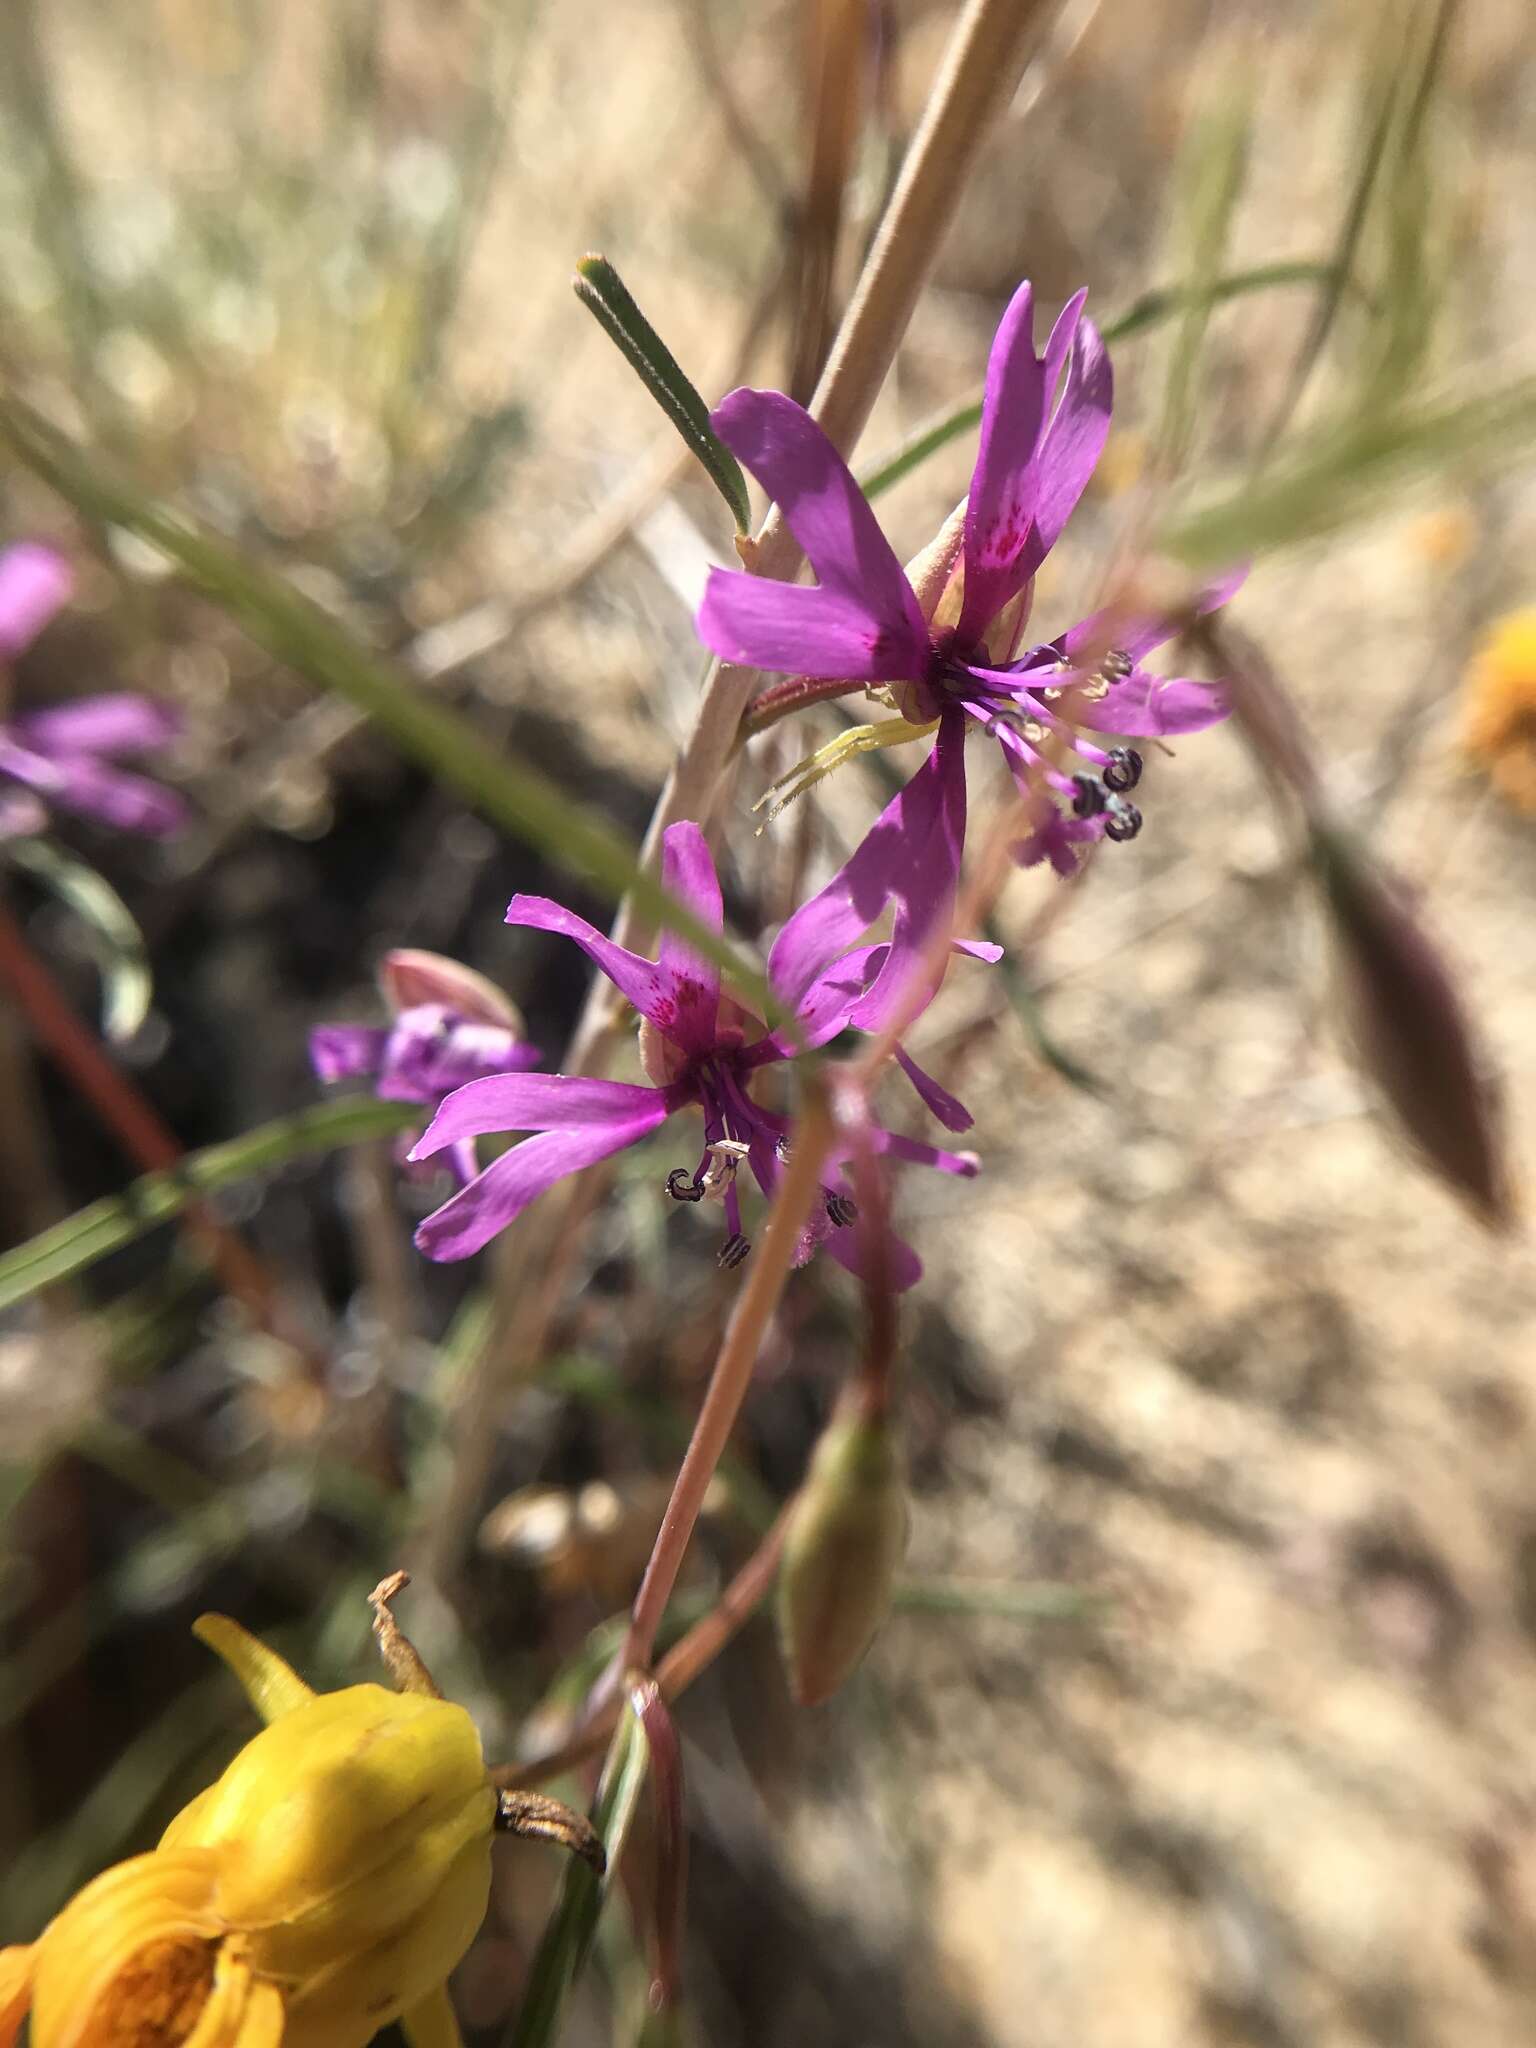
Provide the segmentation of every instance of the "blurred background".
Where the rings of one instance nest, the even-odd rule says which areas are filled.
[[[1485,1233],[1390,1134],[1336,1027],[1325,935],[1287,823],[1238,737],[1223,728],[1155,763],[1145,832],[1074,885],[1017,876],[997,910],[1014,968],[954,974],[914,1048],[975,1111],[984,1178],[956,1188],[909,1175],[898,1212],[928,1271],[906,1309],[904,1413],[915,1516],[903,1595],[864,1669],[828,1708],[792,1710],[768,1622],[755,1621],[682,1707],[692,1865],[686,1977],[690,2037],[713,2043],[1458,2044],[1525,2040],[1536,2015],[1536,1505],[1529,1248]],[[692,604],[731,539],[717,499],[568,284],[584,250],[610,257],[710,403],[742,380],[809,393],[959,10],[941,0],[259,0],[9,0],[0,17],[0,374],[105,472],[280,572],[510,759],[532,762],[637,840],[698,698]],[[243,1702],[187,1629],[209,1607],[263,1631],[318,1686],[371,1676],[366,1590],[410,1551],[453,1452],[445,1418],[488,1311],[478,1268],[427,1266],[408,1237],[442,1189],[402,1179],[387,1138],[269,1161],[215,1197],[249,1285],[168,1224],[10,1309],[0,1327],[0,1931],[29,1939],[83,1877],[142,1846],[251,1732]],[[1195,367],[1175,508],[1380,407],[1434,407],[1528,379],[1536,285],[1536,36],[1525,4],[1072,4],[1047,17],[1037,57],[983,156],[859,453],[869,461],[977,391],[996,317],[1023,275],[1050,312],[1083,283],[1098,318],[1145,314],[1116,346],[1116,427],[1088,501],[1039,581],[1040,637],[1078,617],[1141,489],[1186,358],[1153,293],[1191,274],[1215,130],[1239,133],[1243,171],[1220,268],[1295,266],[1217,308]],[[190,799],[194,824],[161,846],[59,818],[50,843],[121,896],[154,976],[148,1014],[111,1059],[184,1149],[213,1145],[316,1104],[308,1030],[384,1017],[374,967],[394,945],[457,955],[504,987],[554,1064],[586,988],[576,948],[500,922],[515,890],[550,892],[605,925],[612,906],[477,814],[429,768],[183,583],[124,525],[71,507],[6,453],[0,538],[52,540],[77,566],[76,601],[14,666],[17,705],[124,687],[174,701],[186,730],[157,771]],[[1536,486],[1519,449],[1449,441],[1378,489],[1312,505],[1313,539],[1260,554],[1235,613],[1297,693],[1346,815],[1406,877],[1477,1018],[1518,1159],[1530,1144],[1536,1023],[1536,630],[1490,671],[1485,636],[1536,595]],[[399,1613],[498,1758],[546,1739],[581,1698],[639,1577],[734,1287],[697,1216],[660,1200],[675,1145],[631,1155],[583,1243],[548,1349],[504,1402],[471,1561]],[[791,1492],[858,1339],[858,1296],[834,1269],[795,1278],[684,1590],[697,1613]],[[146,1166],[0,986],[0,1232],[9,1247],[124,1186]],[[849,849],[884,800],[883,756],[847,769],[757,837],[748,805],[838,720],[784,726],[746,759],[722,854],[730,917],[750,940]],[[554,1895],[554,1857],[504,1844],[487,1928],[454,1983],[469,2040],[500,2039]],[[2,859],[4,899],[81,1019],[99,1018],[101,932],[33,868]],[[644,1974],[619,1905],[571,2005],[571,2043],[636,2039]],[[915,553],[967,486],[975,439],[960,435],[881,501],[898,552]],[[1479,752],[1466,744],[1479,687],[1510,708]]]

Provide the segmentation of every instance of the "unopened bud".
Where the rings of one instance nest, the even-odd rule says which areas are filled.
[[[887,1418],[845,1411],[834,1416],[817,1445],[789,1531],[778,1581],[777,1616],[781,1647],[793,1695],[800,1705],[818,1705],[838,1690],[862,1659],[890,1605],[893,1582],[907,1539],[907,1507],[899,1459]]]
[[[522,1038],[525,1028],[517,1006],[488,978],[452,958],[421,949],[396,949],[385,955],[378,968],[378,981],[389,1008],[396,1014],[425,1005],[439,1006],[463,1018],[505,1028]]]
[[[1312,816],[1311,852],[1336,942],[1349,1030],[1366,1077],[1376,1084],[1399,1125],[1431,1168],[1470,1204],[1481,1221],[1493,1228],[1508,1228],[1514,1214],[1501,1123],[1467,1011],[1452,975],[1395,877],[1350,835]]]

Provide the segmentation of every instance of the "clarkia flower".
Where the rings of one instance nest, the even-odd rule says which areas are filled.
[[[371,1076],[378,1097],[436,1108],[446,1095],[474,1080],[537,1068],[542,1054],[524,1039],[524,1025],[515,1005],[491,981],[456,961],[419,949],[398,949],[385,956],[379,971],[380,985],[394,1018],[388,1026],[329,1025],[316,1028],[309,1036],[310,1062],[322,1082]],[[472,1139],[450,1147],[448,1164],[461,1186],[480,1171]]]
[[[473,1081],[447,1098],[412,1155],[417,1159],[490,1133],[531,1132],[419,1226],[415,1242],[431,1257],[447,1261],[471,1255],[556,1181],[641,1141],[685,1108],[703,1113],[703,1148],[695,1166],[671,1171],[666,1190],[677,1202],[721,1204],[727,1234],[720,1263],[735,1266],[751,1249],[743,1230],[738,1175],[743,1165],[771,1199],[785,1156],[791,1120],[755,1099],[764,1070],[828,1042],[849,1025],[869,1027],[868,992],[886,962],[889,944],[853,945],[880,909],[878,904],[855,930],[840,906],[829,916],[820,896],[789,918],[768,956],[768,981],[797,1024],[796,1032],[773,1031],[723,988],[718,966],[669,933],[654,962],[614,944],[589,923],[547,898],[519,894],[509,906],[506,922],[573,938],[636,1009],[641,1017],[641,1058],[651,1085],[532,1073]],[[698,825],[681,821],[664,833],[662,875],[664,886],[714,932],[723,930],[721,891],[712,857]],[[855,1266],[854,1211],[835,1152],[821,1211],[799,1248],[802,1261],[823,1241],[842,1264]],[[876,1127],[873,1144],[880,1154],[967,1176],[978,1170],[974,1154],[948,1152]],[[969,1128],[970,1114],[903,1051],[899,1062],[928,1108],[953,1132]],[[909,1248],[897,1242],[892,1253],[897,1285],[910,1285],[921,1269]],[[988,960],[999,957],[996,946],[966,945],[957,949]]]
[[[167,836],[184,825],[188,809],[179,797],[157,784],[115,765],[117,758],[150,752],[168,745],[180,731],[180,719],[171,707],[136,693],[108,693],[0,720],[0,776],[17,786],[0,790],[0,840],[43,830],[49,803],[139,835]],[[0,667],[25,651],[68,600],[74,583],[67,562],[50,548],[23,542],[0,554]]]
[[[229,1664],[267,1726],[240,1751],[223,1775],[172,1819],[156,1849],[114,1866],[87,1884],[29,1947],[0,1949],[0,2048],[11,2048],[30,2009],[32,2048],[95,2048],[95,2044],[195,2042],[200,2048],[359,2048],[395,2020],[417,2048],[453,2048],[460,2040],[445,1981],[471,1943],[486,1910],[498,1806],[474,1725],[462,1707],[422,1691],[394,1693],[375,1683],[317,1695],[281,1659],[225,1616],[204,1616],[196,1632]]]
[[[1039,356],[1034,350],[1032,287],[1024,283],[1003,315],[990,353],[972,486],[921,602],[841,456],[806,412],[783,393],[738,389],[710,416],[713,428],[777,503],[818,578],[817,587],[787,585],[735,571],[712,570],[697,624],[701,637],[717,654],[737,664],[815,679],[891,686],[907,719],[938,726],[931,791],[903,791],[876,827],[887,855],[858,869],[865,904],[879,885],[897,905],[899,931],[883,978],[892,985],[908,970],[912,949],[953,905],[965,816],[963,738],[973,724],[993,733],[1020,788],[1035,798],[1042,784],[1067,806],[1015,851],[1025,864],[1046,857],[1068,872],[1084,839],[1134,837],[1142,818],[1128,797],[1143,766],[1134,748],[1099,745],[1090,730],[1118,740],[1196,732],[1227,715],[1222,686],[1154,674],[1144,660],[1178,629],[1163,620],[1102,613],[1019,655],[1036,573],[1080,499],[1104,445],[1113,405],[1108,352],[1078,293],[1066,304]],[[916,863],[897,854],[913,826],[927,836],[937,815],[946,823]],[[1233,576],[1199,596],[1197,611],[1223,603],[1241,579]]]

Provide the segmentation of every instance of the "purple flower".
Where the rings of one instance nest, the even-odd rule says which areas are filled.
[[[522,1022],[515,1008],[494,984],[460,963],[429,952],[405,948],[386,955],[379,978],[394,1017],[388,1027],[339,1025],[318,1027],[309,1036],[310,1062],[324,1083],[359,1076],[376,1077],[375,1093],[382,1099],[422,1104],[435,1110],[446,1095],[472,1081],[524,1071],[539,1065],[540,1052],[524,1040]],[[449,1168],[462,1187],[480,1171],[472,1140],[453,1146]]]
[[[81,698],[54,708],[16,716],[0,724],[0,773],[21,787],[0,792],[0,839],[38,832],[47,822],[45,801],[128,831],[157,837],[176,832],[188,815],[182,799],[155,783],[112,765],[115,757],[153,751],[175,739],[181,724],[172,708],[137,694],[116,693]],[[23,543],[0,554],[0,663],[7,663],[26,650],[67,601],[73,580],[66,560],[46,547]]]
[[[796,1035],[772,1031],[722,988],[719,969],[675,936],[664,936],[655,962],[619,947],[585,921],[547,898],[518,895],[507,909],[508,923],[562,934],[579,944],[641,1015],[641,1058],[651,1086],[542,1073],[472,1081],[446,1099],[412,1156],[419,1159],[488,1133],[532,1132],[420,1225],[415,1241],[431,1258],[456,1259],[472,1254],[558,1179],[636,1144],[686,1107],[703,1113],[703,1146],[695,1167],[675,1167],[665,1184],[674,1201],[721,1205],[727,1234],[719,1260],[730,1267],[747,1255],[737,1175],[744,1165],[769,1198],[778,1182],[791,1120],[756,1100],[754,1090],[765,1069],[828,1042],[846,1027],[866,1022],[867,997],[889,954],[887,944],[855,945],[870,920],[840,906],[860,899],[857,880],[827,908],[827,891],[789,918],[768,956],[768,982],[799,1025]],[[698,825],[682,821],[663,835],[663,885],[712,930],[722,930],[722,897],[712,857]],[[854,1207],[839,1171],[845,1154],[834,1153],[821,1211],[799,1247],[802,1261],[823,1241],[844,1265],[855,1265]],[[944,1151],[876,1127],[873,1140],[879,1153],[968,1176],[977,1172],[975,1155]],[[952,1131],[968,1129],[971,1119],[960,1103],[902,1053],[899,1061],[928,1108]],[[897,1241],[892,1248],[897,1285],[910,1285],[921,1269],[911,1249]],[[957,949],[988,960],[999,956],[996,946],[966,945]]]
[[[1142,666],[1145,656],[1174,634],[1167,622],[1100,613],[1051,643],[1018,655],[1035,574],[1077,505],[1102,450],[1111,416],[1112,379],[1107,350],[1078,293],[1058,316],[1041,357],[1034,351],[1032,288],[1024,283],[1003,315],[989,358],[977,457],[958,542],[941,566],[956,571],[936,603],[922,604],[841,457],[806,412],[782,393],[738,389],[711,416],[715,431],[774,498],[819,579],[816,587],[786,585],[734,571],[712,570],[697,626],[703,641],[732,663],[812,678],[893,685],[909,719],[940,722],[929,788],[908,787],[876,825],[881,849],[859,872],[859,908],[870,918],[877,889],[897,905],[897,931],[884,981],[897,984],[927,931],[953,907],[965,810],[963,738],[972,723],[993,732],[1021,789],[1050,788],[1068,808],[1015,851],[1025,861],[1046,858],[1070,872],[1074,845],[1092,837],[1133,837],[1142,820],[1126,794],[1140,778],[1141,758],[1132,748],[1098,745],[1085,728],[1119,739],[1195,732],[1227,715],[1221,686],[1160,676]],[[915,858],[898,851],[914,810],[924,846]],[[1202,594],[1197,608],[1210,609],[1231,595],[1240,575]]]

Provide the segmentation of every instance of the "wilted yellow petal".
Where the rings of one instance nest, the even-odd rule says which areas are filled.
[[[259,1717],[269,1724],[316,1696],[313,1691],[280,1656],[229,1617],[211,1612],[200,1616],[192,1625],[193,1633],[224,1661],[245,1691]]]
[[[218,1859],[204,1848],[170,1853],[153,1852],[112,1867],[84,1888],[49,1926],[36,1946],[32,2039],[36,2048],[104,2048],[136,2036],[115,2026],[120,2015],[169,2010],[190,2016],[199,2011],[212,1981],[212,1944],[222,1928],[211,1904]]]
[[[446,1987],[442,1986],[401,2016],[398,2023],[411,2048],[462,2048],[462,2038]]]
[[[32,1985],[35,1960],[35,1945],[10,1947],[0,1950],[0,2048],[11,2048],[32,2001]]]

